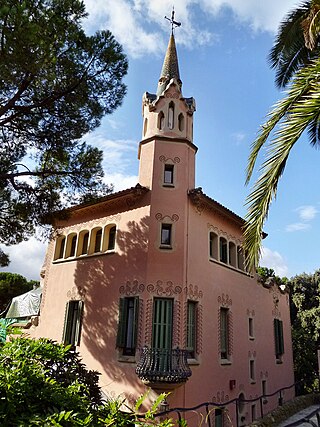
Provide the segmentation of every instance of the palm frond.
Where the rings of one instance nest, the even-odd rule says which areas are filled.
[[[280,24],[274,45],[270,52],[268,59],[271,67],[276,69],[276,83],[279,88],[284,87],[288,84],[295,73],[304,65],[309,63],[314,56],[314,53],[310,52],[305,45],[304,33],[303,32],[302,23],[309,15],[311,4],[310,0],[303,3],[287,15]]]
[[[262,131],[253,145],[254,152],[250,154],[249,163],[257,157],[257,152],[266,142],[271,132],[279,124],[273,138],[267,147],[266,158],[260,169],[261,173],[246,201],[247,211],[244,235],[244,249],[247,256],[246,260],[248,269],[251,270],[258,265],[261,249],[261,242],[263,225],[268,213],[271,202],[276,196],[279,180],[282,175],[291,150],[302,134],[309,126],[313,126],[314,122],[318,120],[320,108],[320,58],[309,66],[302,69],[296,74],[291,87],[284,99],[279,102],[269,116],[267,123],[262,127]]]
[[[319,2],[315,2],[311,2],[310,10],[307,17],[302,21],[301,26],[302,26],[305,45],[310,51],[314,50],[317,44],[319,32],[319,27],[320,7]]]

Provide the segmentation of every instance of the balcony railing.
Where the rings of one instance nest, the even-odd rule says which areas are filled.
[[[136,372],[139,378],[144,382],[149,384],[156,383],[164,383],[177,384],[186,382],[192,373],[187,361],[187,351],[179,349],[180,348],[170,350],[164,349],[151,348],[143,347],[141,350],[140,360],[136,368]]]

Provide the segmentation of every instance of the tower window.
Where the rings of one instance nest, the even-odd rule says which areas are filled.
[[[173,129],[174,127],[174,104],[172,101],[169,105],[168,116],[168,125],[169,129]]]
[[[164,169],[164,184],[171,185],[175,184],[174,183],[174,165],[169,164],[165,164]]]
[[[178,125],[179,131],[183,131],[184,129],[184,116],[181,112],[178,117]]]
[[[161,245],[167,246],[171,246],[172,240],[172,224],[162,224],[161,229]]]
[[[162,130],[164,129],[164,115],[163,111],[161,111],[158,116],[158,127],[161,131]]]
[[[144,124],[143,135],[145,136],[147,132],[148,123],[148,119],[146,118],[145,117]]]

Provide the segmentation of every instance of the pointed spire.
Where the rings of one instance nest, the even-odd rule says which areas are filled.
[[[171,79],[176,79],[178,83],[181,91],[182,83],[180,79],[177,51],[176,48],[175,40],[173,32],[170,37],[166,53],[164,60],[162,69],[158,85],[157,96],[162,95],[167,86]]]

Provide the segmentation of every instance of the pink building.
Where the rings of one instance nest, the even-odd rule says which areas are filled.
[[[193,117],[195,101],[182,95],[175,41],[171,34],[156,94],[145,93],[143,97],[143,133],[138,152],[140,163],[138,186],[102,198],[96,203],[81,205],[69,209],[69,219],[55,223],[55,236],[49,244],[43,270],[43,298],[39,325],[32,328],[32,336],[43,336],[75,345],[87,366],[100,372],[102,389],[107,396],[125,396],[131,403],[150,386],[150,400],[160,391],[171,391],[168,401],[170,407],[189,407],[208,401],[223,403],[234,398],[253,399],[263,394],[269,394],[293,383],[293,369],[288,294],[274,285],[264,286],[245,270],[241,247],[243,219],[202,192],[201,188],[195,188],[195,159],[197,148],[193,141]],[[235,405],[229,405],[224,412],[217,408],[212,414],[216,426],[236,424],[236,417],[243,426],[260,414],[259,401],[239,404],[237,416]],[[265,413],[277,406],[278,400],[277,396],[263,400]],[[190,425],[199,424],[196,414],[189,415]],[[284,400],[289,400],[293,395],[292,389],[284,392]]]

